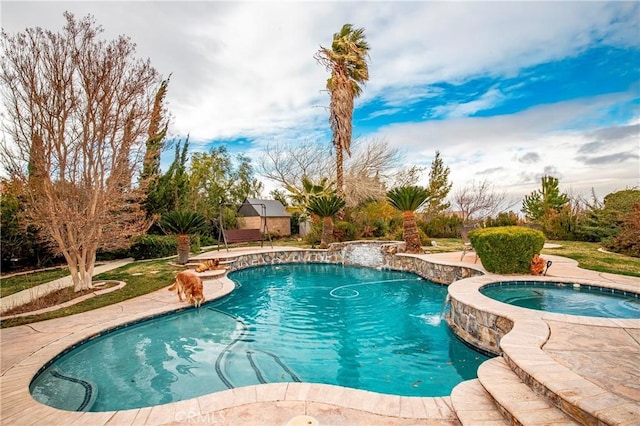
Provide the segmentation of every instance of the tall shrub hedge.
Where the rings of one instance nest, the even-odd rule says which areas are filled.
[[[490,272],[502,274],[529,274],[531,262],[535,254],[539,254],[544,244],[545,239],[544,234],[540,231],[518,226],[483,228],[473,230],[469,234],[469,238],[485,269]]]
[[[144,235],[135,238],[131,247],[130,248],[130,255],[136,260],[168,257],[176,254],[177,250],[177,240],[175,236],[153,235]]]

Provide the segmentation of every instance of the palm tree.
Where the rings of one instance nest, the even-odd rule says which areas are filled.
[[[335,193],[330,195],[325,195],[313,198],[309,204],[308,209],[309,212],[318,216],[323,220],[321,243],[320,248],[327,248],[328,244],[332,242],[333,228],[333,217],[335,217],[345,205],[345,201]]]
[[[335,193],[333,186],[333,182],[330,182],[326,177],[321,179],[317,184],[307,177],[303,175],[301,183],[303,187],[300,189],[292,185],[286,185],[286,188],[289,192],[289,196],[292,201],[293,206],[288,210],[291,212],[297,212],[304,218],[312,199],[321,196],[329,196]]]
[[[333,134],[332,142],[336,151],[336,165],[337,175],[336,180],[338,195],[344,197],[343,156],[343,149],[349,156],[352,133],[352,118],[354,106],[354,99],[360,95],[362,91],[361,84],[365,83],[369,78],[367,62],[369,47],[365,37],[363,28],[354,29],[351,24],[344,24],[339,33],[334,33],[331,49],[326,48],[321,46],[314,56],[317,61],[326,67],[332,74],[325,84],[331,96],[330,105],[330,123]]]
[[[159,221],[159,225],[166,234],[176,234],[178,246],[178,264],[187,264],[190,251],[190,235],[198,234],[204,230],[206,226],[206,221],[204,217],[198,213],[186,211],[173,211],[163,215]]]
[[[392,206],[403,213],[403,236],[406,246],[406,252],[411,253],[421,253],[421,245],[414,212],[424,204],[430,197],[428,190],[419,186],[406,186],[395,188],[387,192],[387,199]]]

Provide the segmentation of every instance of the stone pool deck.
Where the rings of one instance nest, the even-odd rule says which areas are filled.
[[[575,420],[560,416],[547,404],[535,398],[509,374],[515,366],[507,367],[502,357],[494,358],[495,362],[483,364],[479,372],[480,380],[464,382],[451,396],[435,398],[400,397],[319,384],[281,383],[244,387],[159,406],[115,412],[68,412],[45,406],[33,400],[28,390],[29,381],[45,363],[66,348],[105,329],[182,307],[174,293],[163,290],[83,314],[0,330],[0,424],[5,425],[50,424],[126,425],[137,424],[178,424],[285,425],[297,416],[305,414],[317,419],[319,425],[427,425],[578,424]],[[525,313],[514,309],[510,316],[522,315],[522,322],[513,317],[517,333],[505,337],[502,343],[509,348],[509,362],[526,369],[528,376],[548,381],[542,384],[548,389],[562,383],[559,393],[581,396],[580,406],[603,420],[601,424],[640,424],[640,320],[591,320],[585,317],[555,316],[533,320]],[[542,255],[554,261],[548,276],[593,280],[640,289],[640,279],[578,269],[576,262],[555,256]],[[432,262],[481,268],[480,262],[474,264],[475,254],[467,254],[461,263],[460,253],[422,254],[418,257]],[[234,284],[224,276],[214,276],[205,280],[205,296],[210,300],[231,292]],[[212,252],[206,256],[229,257],[257,250],[244,248],[230,251]]]

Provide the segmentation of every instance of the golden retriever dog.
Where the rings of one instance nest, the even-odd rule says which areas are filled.
[[[203,283],[200,277],[189,271],[182,271],[177,274],[175,283],[167,289],[171,291],[177,290],[177,294],[180,301],[183,301],[183,295],[189,303],[194,304],[195,307],[199,307],[205,300],[203,292]]]
[[[224,269],[224,267],[219,265],[219,259],[214,259],[212,260],[206,260],[205,262],[201,263],[195,268],[196,272],[200,273],[205,271],[210,270]]]

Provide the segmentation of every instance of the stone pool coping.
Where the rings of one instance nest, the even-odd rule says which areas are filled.
[[[62,351],[80,341],[114,327],[181,308],[175,295],[163,289],[147,295],[78,315],[0,330],[1,365],[0,386],[2,393],[0,412],[3,424],[37,424],[53,419],[60,423],[97,424],[177,424],[182,422],[225,421],[223,414],[242,424],[274,423],[269,418],[282,424],[296,415],[307,414],[316,417],[321,424],[325,423],[398,424],[415,424],[416,419],[425,424],[459,424],[449,397],[427,398],[393,396],[329,385],[302,383],[280,383],[243,387],[164,405],[113,412],[72,412],[60,410],[38,403],[30,395],[28,387],[31,380],[41,367]],[[502,345],[507,345],[509,356],[526,364],[530,364],[544,375],[547,368],[557,371],[561,366],[563,372],[567,369],[551,358],[538,365],[540,345],[548,338],[549,328],[542,319],[525,319],[516,321],[514,328],[515,338],[510,334],[502,339]],[[205,281],[205,294],[208,300],[219,298],[233,290],[233,283],[225,277]],[[404,258],[417,258],[431,262],[461,266],[481,270],[481,266],[457,261],[461,253],[452,253],[449,257],[433,255],[398,256]],[[457,282],[463,283],[487,277],[476,277]],[[575,318],[563,319],[553,317],[559,321],[574,321]],[[285,250],[279,248],[263,252]]]
[[[561,277],[511,276],[488,274],[452,283],[448,288],[453,310],[448,320],[453,329],[470,340],[494,333],[502,335],[495,336],[502,356],[510,367],[525,383],[584,424],[629,424],[640,417],[640,387],[632,386],[621,391],[612,391],[607,381],[626,378],[631,383],[640,383],[640,373],[632,360],[640,361],[640,319],[618,319],[561,314],[518,307],[495,300],[481,294],[479,289],[492,283],[509,281],[550,282],[587,285],[636,293],[640,293],[640,282],[614,282],[576,277],[568,278]],[[620,350],[617,377],[605,378],[604,386],[601,378],[590,370],[597,368],[608,369],[615,366],[607,366],[608,360],[600,361],[597,356],[589,359],[589,365],[573,365],[572,359],[578,350],[589,350],[582,345],[575,349],[567,332],[567,342],[559,341],[558,337],[552,337],[553,333],[562,334],[562,330],[554,327],[554,323],[561,323],[569,327],[581,327],[588,332],[592,347],[610,339],[613,330],[624,330],[623,334],[608,342],[619,345]],[[631,362],[625,367],[623,359],[630,357]],[[471,318],[474,322],[473,327],[465,328]],[[574,352],[568,356],[559,352]],[[497,349],[485,347],[486,351]],[[618,384],[613,389],[624,387]]]

